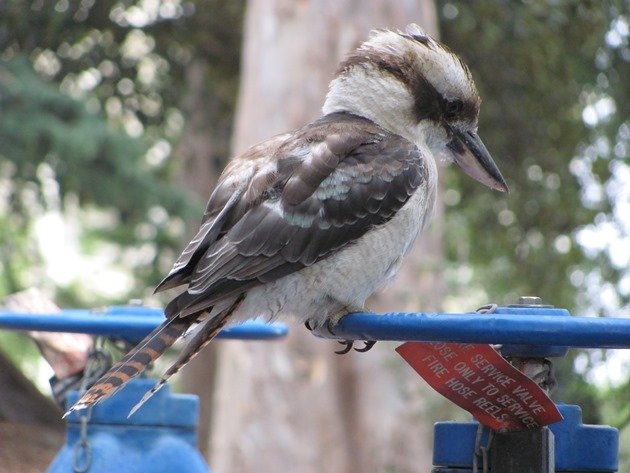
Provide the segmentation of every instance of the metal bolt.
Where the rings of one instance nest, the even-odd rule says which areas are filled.
[[[552,365],[550,361],[543,357],[538,358],[530,355],[525,357],[521,357],[512,355],[506,358],[510,363],[539,385],[547,394],[555,387],[556,383],[552,370]],[[527,308],[527,307],[539,309],[542,308],[554,308],[550,305],[543,305],[541,298],[536,296],[520,296],[517,304],[509,307]]]
[[[534,296],[521,296],[518,301],[518,305],[536,306],[541,305],[542,305],[542,300],[540,297]]]

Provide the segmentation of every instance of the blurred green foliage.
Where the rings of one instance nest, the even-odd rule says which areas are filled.
[[[627,161],[628,156],[617,156],[612,152],[620,126],[628,126],[630,95],[630,60],[626,35],[625,46],[615,49],[606,43],[606,36],[617,19],[630,10],[628,1],[609,2],[564,0],[515,2],[500,0],[487,0],[476,2],[442,0],[437,3],[441,14],[442,39],[462,56],[473,72],[483,101],[478,131],[508,180],[510,195],[501,196],[481,190],[475,183],[458,173],[449,173],[448,186],[461,192],[451,203],[451,211],[446,213],[448,260],[456,264],[471,264],[475,272],[475,282],[485,288],[491,300],[507,304],[515,302],[519,295],[534,294],[551,304],[571,309],[604,311],[605,303],[585,296],[594,281],[586,276],[595,269],[604,281],[617,286],[626,268],[615,267],[604,253],[590,259],[575,239],[580,229],[596,220],[609,218],[615,196],[604,193],[598,200],[585,196],[585,180],[594,180],[600,191],[610,178],[614,162]],[[584,123],[583,112],[595,94],[610,96],[616,105],[616,112],[595,125]],[[609,143],[608,152],[593,157],[587,156],[598,139]],[[630,294],[618,292],[622,306]]]
[[[144,142],[125,133],[111,130],[102,115],[88,112],[84,103],[59,92],[58,87],[42,81],[34,72],[30,63],[24,56],[20,55],[2,62],[2,75],[0,79],[0,106],[6,111],[0,131],[0,155],[14,164],[13,182],[22,181],[21,185],[41,182],[38,173],[45,162],[54,171],[56,183],[60,186],[61,194],[74,193],[84,206],[92,205],[120,210],[120,224],[132,225],[146,218],[146,212],[153,205],[164,205],[176,212],[182,212],[185,208],[184,196],[156,177],[142,160],[146,147]]]
[[[213,104],[213,127],[229,138],[237,86],[243,2],[159,2],[147,10],[133,2],[90,2],[80,1],[30,2],[8,1],[0,4],[0,151],[3,207],[7,218],[0,218],[1,265],[0,292],[6,295],[33,283],[33,269],[41,265],[41,256],[32,238],[34,221],[49,210],[65,210],[69,202],[92,214],[82,215],[81,242],[83,250],[90,254],[98,241],[110,242],[138,253],[149,244],[152,260],[139,265],[125,262],[125,251],[120,251],[120,262],[136,274],[136,282],[116,301],[101,301],[111,303],[142,295],[167,271],[182,243],[185,222],[198,220],[203,204],[187,189],[174,185],[178,174],[177,160],[170,159],[183,133],[188,69],[196,61],[205,61],[204,80],[208,82],[206,104]],[[57,302],[68,305],[93,305],[99,301],[78,291],[74,283],[56,289]],[[227,159],[227,146],[222,147],[220,156],[200,156],[221,168]],[[42,275],[37,272],[35,279],[41,285]]]

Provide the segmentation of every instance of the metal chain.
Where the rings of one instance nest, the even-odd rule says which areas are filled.
[[[73,469],[74,473],[86,473],[90,468],[92,460],[92,448],[88,436],[88,425],[91,419],[92,411],[92,407],[88,407],[77,414],[80,423],[79,438],[75,444],[73,450]],[[84,393],[112,366],[112,359],[110,353],[103,348],[103,339],[99,337],[94,340],[93,349],[89,355],[81,384],[80,393]]]
[[[476,313],[489,314],[495,313],[498,308],[498,304],[491,303],[483,306],[479,308],[475,311]]]
[[[481,462],[482,473],[489,473],[490,469],[490,459],[489,455],[494,435],[493,431],[480,423],[478,426],[475,442],[475,446],[473,454],[473,473],[479,473],[479,463]],[[479,308],[474,312],[482,314],[494,314],[498,308],[498,304],[490,303]],[[481,444],[484,431],[488,431],[488,439],[485,447]],[[496,349],[501,346],[492,346]]]
[[[489,454],[494,436],[494,432],[487,427],[479,423],[477,430],[473,455],[473,473],[479,473],[479,461],[481,461],[482,468],[481,473],[489,473],[490,469],[490,461]],[[488,439],[486,444],[484,447],[481,443],[484,431],[488,430]]]
[[[498,305],[494,303],[490,303],[478,308],[475,312],[475,313],[486,314],[491,314],[495,313],[498,308]],[[491,344],[492,348],[493,348],[497,351],[501,350],[502,345],[498,344]]]
[[[89,407],[83,410],[83,414],[79,414],[80,426],[80,432],[79,439],[74,446],[73,452],[74,456],[73,461],[73,469],[74,473],[85,473],[90,469],[92,458],[92,448],[89,442],[87,428],[88,430],[88,424],[91,418],[92,408]]]

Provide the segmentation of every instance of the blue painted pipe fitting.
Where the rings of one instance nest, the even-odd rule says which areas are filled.
[[[537,358],[558,357],[564,357],[568,351],[569,346],[548,345],[510,344],[503,344],[501,350],[501,355],[509,357]],[[515,316],[542,316],[565,317],[572,317],[568,310],[555,308],[551,306],[510,306],[506,307],[498,307],[495,314]]]
[[[67,417],[68,427],[66,441],[48,469],[47,473],[70,473],[78,470],[93,473],[169,473],[173,472],[208,473],[209,469],[197,448],[198,400],[195,395],[171,394],[168,386],[163,387],[140,409],[128,418],[129,411],[156,382],[151,379],[134,379],[114,396],[94,406],[87,424],[85,443],[81,444],[81,417],[87,414],[86,410],[74,411]],[[69,393],[68,408],[78,399],[77,391]]]

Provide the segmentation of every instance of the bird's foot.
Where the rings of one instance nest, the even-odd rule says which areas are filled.
[[[341,310],[331,315],[326,322],[326,329],[333,335],[335,335],[334,329],[339,323],[343,317],[350,313],[357,312],[365,312],[369,310],[364,307],[360,307],[349,305],[343,307]],[[376,341],[364,341],[364,346],[360,348],[355,348],[354,346],[355,340],[339,340],[339,343],[344,346],[341,350],[334,352],[337,354],[347,354],[354,348],[355,351],[363,353],[368,351],[375,345]]]
[[[351,305],[347,305],[340,310],[330,315],[326,321],[327,328],[330,333],[334,335],[334,327],[338,325],[342,318],[351,313],[358,312],[365,312],[369,310],[364,307],[360,307]]]
[[[361,307],[349,305],[342,308],[342,309],[336,312],[331,315],[322,323],[318,323],[317,321],[307,320],[304,322],[304,326],[310,331],[312,331],[325,325],[327,329],[330,334],[335,335],[334,331],[334,327],[338,324],[343,317],[350,313],[357,312],[364,312],[368,310],[368,309]]]

